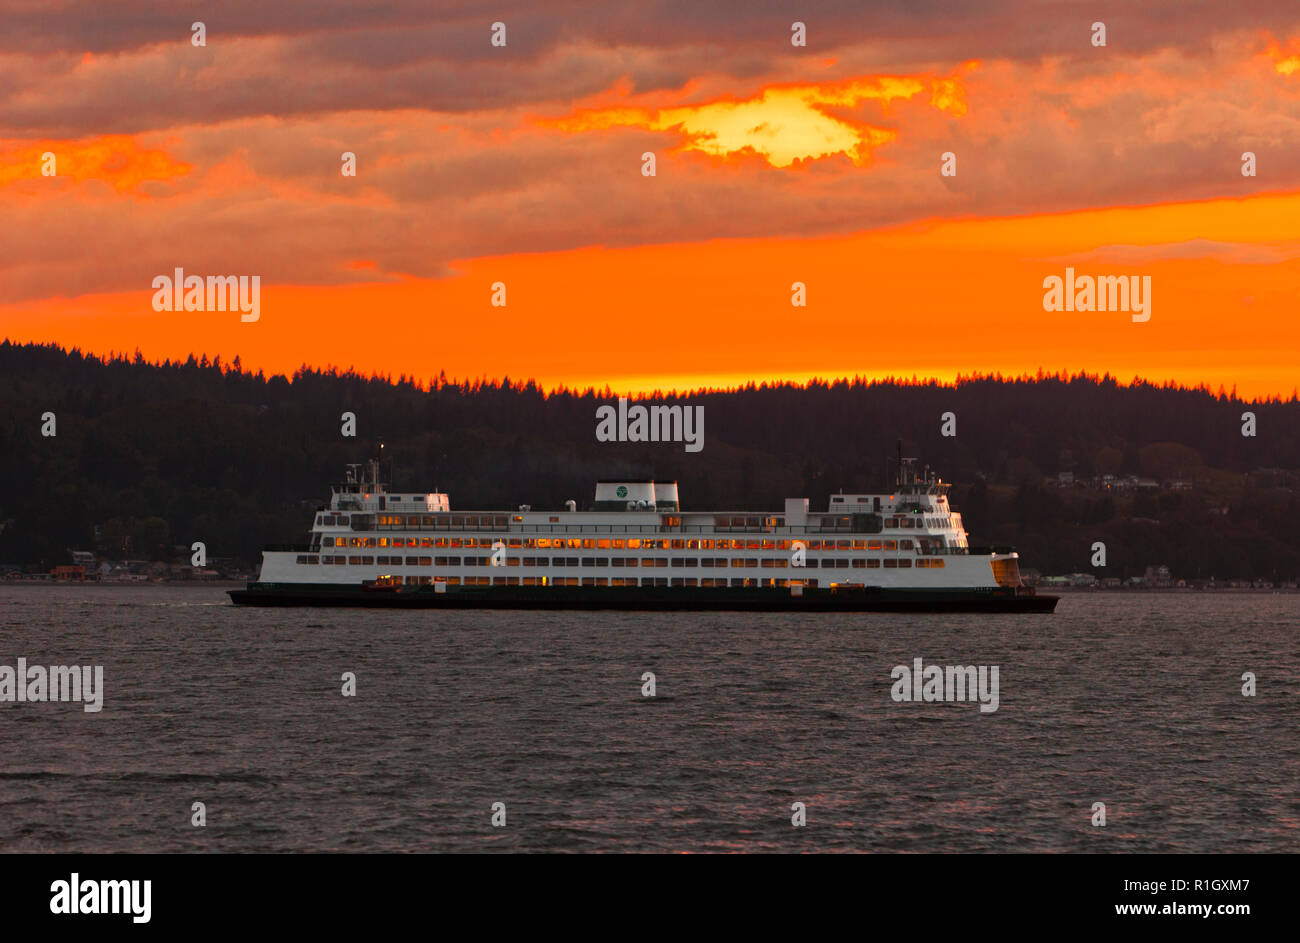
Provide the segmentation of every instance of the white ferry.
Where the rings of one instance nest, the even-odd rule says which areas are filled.
[[[960,515],[948,505],[949,485],[928,473],[916,475],[914,461],[900,459],[896,486],[891,493],[831,495],[826,512],[812,511],[807,498],[787,498],[781,511],[683,511],[676,482],[640,480],[598,481],[591,510],[579,510],[571,499],[562,510],[452,511],[447,493],[394,493],[380,480],[379,461],[350,466],[344,482],[333,487],[329,504],[318,509],[307,546],[265,550],[259,580],[229,593],[236,604],[267,605],[686,610],[937,611],[1052,612],[1059,598],[1037,594],[1021,582],[1017,554],[1008,548],[970,548]]]

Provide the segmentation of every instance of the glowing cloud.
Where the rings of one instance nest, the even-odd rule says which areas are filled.
[[[1287,45],[1291,48],[1285,49],[1275,40],[1271,40],[1263,55],[1267,59],[1271,61],[1276,72],[1287,77],[1300,72],[1300,55],[1295,54],[1294,50],[1296,45],[1294,39]]]
[[[77,141],[55,141],[14,143],[9,147],[0,146],[0,187],[19,181],[43,178],[44,153],[50,152],[55,156],[57,177],[76,181],[99,180],[110,184],[120,193],[135,189],[144,181],[169,179],[185,175],[192,169],[190,164],[178,161],[162,150],[143,148],[133,137],[122,135],[110,135]]]
[[[830,113],[831,108],[853,108],[868,100],[887,105],[895,99],[909,99],[929,91],[931,107],[958,117],[967,111],[960,77],[937,78],[926,76],[871,76],[827,84],[772,86],[746,100],[724,100],[666,108],[620,107],[585,109],[565,118],[545,120],[538,123],[572,133],[626,126],[677,132],[683,136],[682,149],[724,156],[752,150],[774,167],[788,167],[795,162],[843,153],[857,165],[867,164],[874,149],[897,138],[897,131]]]

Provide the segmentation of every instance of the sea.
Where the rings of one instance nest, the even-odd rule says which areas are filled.
[[[946,852],[1294,852],[1300,849],[1300,595],[1278,593],[1066,592],[1053,615],[961,615],[418,611],[235,608],[219,586],[8,585],[0,588],[0,664],[102,666],[102,710],[89,713],[80,702],[0,700],[0,852]],[[998,667],[997,710],[971,700],[899,700],[897,678],[919,658],[923,665]]]

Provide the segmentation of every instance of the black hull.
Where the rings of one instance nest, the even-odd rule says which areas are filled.
[[[250,583],[246,589],[228,591],[236,605],[392,608],[415,609],[504,609],[685,611],[993,613],[1052,613],[1059,597],[1005,589],[969,590],[894,590],[871,587],[859,589],[804,589],[801,596],[793,596],[788,588],[605,587],[513,586],[489,587],[450,587],[439,593],[432,586],[402,587],[398,590],[312,584],[274,584]]]

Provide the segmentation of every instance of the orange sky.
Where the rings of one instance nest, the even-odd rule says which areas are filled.
[[[1297,260],[1271,261],[1268,248],[1284,240],[1300,210],[1300,194],[1184,205],[1093,211],[1052,216],[934,223],[863,235],[800,240],[723,240],[702,244],[524,254],[463,262],[449,278],[327,287],[273,286],[263,288],[261,320],[245,325],[234,312],[153,313],[148,291],[26,303],[0,309],[0,330],[15,340],[56,339],[98,352],[141,350],[148,359],[182,358],[197,351],[270,371],[290,373],[304,363],[419,376],[535,378],[543,384],[639,390],[811,376],[938,376],[993,369],[1011,373],[1105,368],[1125,380],[1135,376],[1236,387],[1245,395],[1290,394],[1300,358],[1300,332],[1294,327]],[[1123,313],[1044,312],[1042,277],[1062,273],[1067,259],[1081,275],[1091,272],[1144,273],[1152,277],[1151,320],[1139,324]],[[1207,239],[1260,247],[1261,258],[1234,262],[1142,254],[1192,225]],[[792,307],[790,284],[807,284],[808,307]],[[1125,248],[1088,257],[1082,250],[1127,238]],[[506,308],[490,305],[492,282],[507,284]]]
[[[866,36],[803,57],[787,49],[758,77],[722,59],[673,88],[604,73],[676,62],[674,46],[640,45],[616,66],[592,37],[512,65],[534,85],[459,111],[394,107],[381,96],[367,105],[274,117],[251,101],[208,116],[202,94],[186,117],[152,117],[126,132],[85,121],[26,133],[0,102],[0,249],[0,337],[165,359],[202,353],[285,374],[304,364],[419,377],[500,377],[629,391],[739,384],[751,380],[1080,371],[1233,388],[1248,396],[1287,395],[1297,386],[1300,168],[1289,156],[1300,141],[1300,47],[1284,35],[1223,28],[1209,52],[1190,48],[1075,50],[1033,62],[997,52],[925,62],[885,61]],[[45,85],[51,122],[100,88],[170,73],[185,88],[198,55],[226,63],[204,80],[236,82],[269,40],[245,35],[209,53],[178,44],[125,42],[116,57],[92,56],[68,42],[69,69]],[[261,318],[253,324],[230,312],[154,312],[151,280],[177,266],[194,275],[261,275]],[[1043,279],[1071,267],[1079,274],[1150,276],[1151,321],[1135,324],[1125,312],[1045,312]],[[566,91],[554,60],[594,71],[588,92]],[[337,172],[342,151],[358,154],[355,178]],[[1241,175],[1241,154],[1258,153],[1258,177]],[[806,283],[807,307],[790,305],[792,282]],[[957,154],[957,176],[940,175],[941,154]],[[493,282],[506,283],[507,307],[491,306]],[[644,152],[656,154],[656,176],[642,173]],[[8,50],[0,64],[23,65],[25,52]],[[42,173],[47,153],[58,157],[57,176]]]

